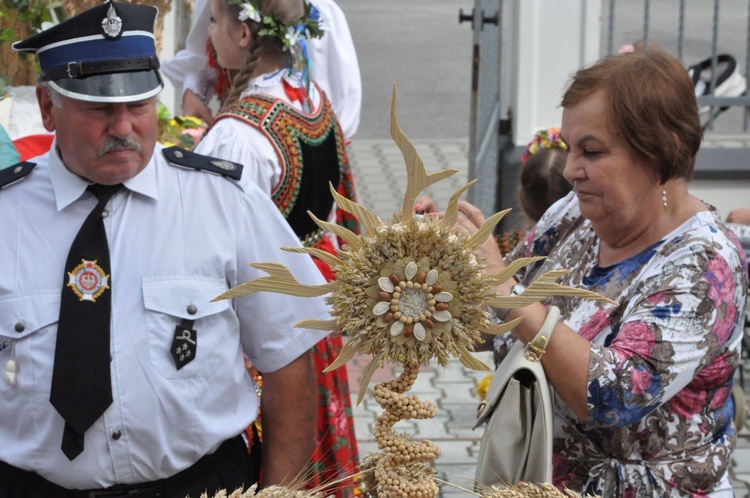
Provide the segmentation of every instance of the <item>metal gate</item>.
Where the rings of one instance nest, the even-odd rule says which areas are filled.
[[[499,131],[500,122],[501,68],[501,56],[502,52],[501,37],[502,15],[501,0],[475,0],[473,11],[469,14],[459,11],[459,22],[471,22],[473,32],[470,124],[469,141],[469,180],[480,179],[467,193],[468,200],[479,207],[486,215],[495,212],[496,191],[499,179],[499,161],[501,146]]]

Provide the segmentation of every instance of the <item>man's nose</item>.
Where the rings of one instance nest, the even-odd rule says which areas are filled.
[[[131,136],[133,131],[132,116],[126,106],[117,106],[116,104],[110,116],[110,120],[108,130],[111,135],[120,138],[127,138]]]

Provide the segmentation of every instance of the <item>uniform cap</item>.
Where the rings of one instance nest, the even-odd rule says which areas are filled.
[[[66,97],[84,101],[114,103],[138,101],[157,95],[163,88],[163,83],[158,71],[159,63],[155,48],[153,29],[158,9],[153,6],[113,2],[109,1],[88,10],[35,35],[12,44],[15,51],[37,54],[41,70],[40,80],[49,82],[52,87]]]

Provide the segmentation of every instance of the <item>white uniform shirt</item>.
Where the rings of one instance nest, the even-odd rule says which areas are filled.
[[[291,328],[304,318],[329,319],[323,298],[296,298],[267,292],[211,303],[212,299],[233,286],[267,274],[249,267],[250,262],[280,262],[301,282],[311,284],[325,283],[309,256],[279,251],[278,247],[300,245],[296,237],[267,195],[249,183],[244,189],[229,179],[213,174],[169,165],[158,147],[149,165],[108,202],[104,222],[110,248],[112,299],[111,339],[113,403],[85,434],[85,450],[72,462],[60,450],[64,421],[49,401],[61,291],[67,255],[75,235],[96,202],[85,181],[67,170],[55,152],[32,160],[38,165],[25,179],[0,191],[0,211],[5,214],[0,240],[0,366],[13,356],[18,364],[17,385],[0,384],[0,460],[37,473],[63,487],[84,489],[151,481],[174,475],[216,449],[222,441],[240,434],[254,418],[259,404],[244,366],[243,350],[260,371],[272,372],[288,364],[324,337],[325,333]],[[183,319],[196,320],[192,328],[197,331],[197,353],[194,360],[178,371],[169,352],[176,327]]]
[[[334,0],[312,0],[312,4],[319,8],[321,28],[325,31],[323,38],[308,40],[309,54],[312,62],[314,80],[328,96],[346,139],[351,139],[356,133],[360,119],[362,93],[361,76],[356,52],[350,30],[344,13]],[[193,24],[187,37],[185,49],[178,51],[173,59],[161,61],[161,71],[174,85],[180,96],[188,89],[208,100],[213,94],[217,79],[216,71],[208,65],[208,57],[206,52],[207,32],[210,20],[210,0],[197,0],[194,5]]]

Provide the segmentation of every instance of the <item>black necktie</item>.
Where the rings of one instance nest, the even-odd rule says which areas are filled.
[[[102,214],[109,199],[121,188],[121,184],[109,186],[95,184],[87,188],[97,196],[98,203],[83,223],[71,247],[66,263],[62,292],[51,389],[50,401],[66,422],[61,449],[71,461],[83,451],[84,433],[102,414],[112,402],[110,355],[111,288],[109,252]]]

